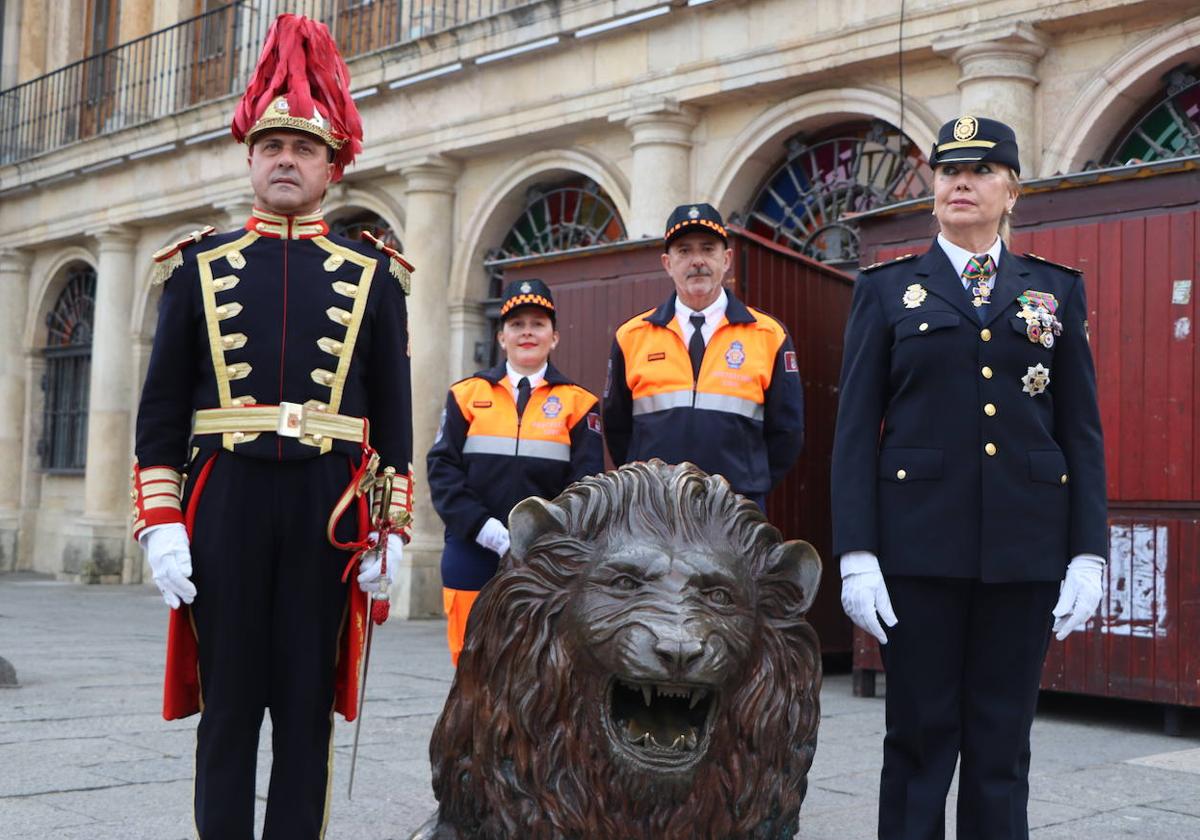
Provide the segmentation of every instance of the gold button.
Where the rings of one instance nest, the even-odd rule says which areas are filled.
[[[1064,485],[1068,483],[1068,475],[1063,473],[1060,477],[1060,484]]]
[[[983,366],[981,370],[982,376],[986,379],[991,379],[993,375],[992,369],[988,366]]]
[[[997,452],[997,446],[993,443],[990,442],[985,445],[985,452],[990,456],[995,456]]]
[[[995,415],[997,410],[994,404],[989,403],[985,405],[983,409],[985,414],[990,417]]]
[[[929,325],[925,321],[918,326],[919,331],[924,332],[928,330]]]
[[[902,480],[906,478],[907,472],[903,469],[899,469],[896,473],[896,479]]]
[[[232,433],[231,437],[232,437],[233,442],[237,443],[243,441],[246,435],[242,432],[238,431]]]
[[[981,340],[986,342],[990,341],[992,334],[989,328],[982,329],[980,334]]]
[[[319,434],[312,434],[311,437],[314,443],[321,443],[323,435]]]

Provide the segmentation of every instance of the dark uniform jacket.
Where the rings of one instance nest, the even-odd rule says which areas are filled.
[[[1083,553],[1107,556],[1105,469],[1094,369],[1087,336],[1084,283],[1078,271],[1003,250],[989,308],[982,322],[952,265],[937,242],[925,255],[873,267],[859,274],[847,327],[832,471],[834,556],[859,549],[876,553],[884,574],[976,578],[989,582],[1060,580],[1070,557]],[[1019,297],[1049,302],[1062,334],[1034,342]]]
[[[611,353],[604,405],[605,434],[612,459],[617,465],[657,457],[669,463],[691,462],[707,472],[724,476],[739,494],[763,496],[782,479],[803,448],[804,423],[803,392],[795,350],[786,329],[774,317],[747,306],[729,293],[725,317],[708,342],[698,380],[694,379],[688,350],[676,318],[674,294],[658,308],[635,316],[617,330]]]
[[[567,378],[551,364],[547,366],[544,381],[532,391],[522,419],[517,417],[515,398],[507,377],[505,363],[453,384],[449,392],[438,437],[427,456],[428,481],[434,506],[446,526],[447,534],[464,544],[463,557],[443,557],[443,583],[450,588],[476,590],[493,574],[499,557],[485,549],[475,550],[474,539],[487,519],[495,518],[505,524],[512,507],[531,495],[553,500],[573,481],[603,471],[603,453],[596,397]]]
[[[409,268],[394,252],[332,235],[321,216],[279,217],[256,210],[244,229],[212,235],[210,229],[156,255],[164,285],[155,339],[137,418],[132,498],[135,536],[148,526],[177,522],[192,526],[189,515],[204,487],[212,455],[223,450],[251,458],[277,461],[315,458],[326,453],[345,457],[347,484],[367,440],[380,453],[380,467],[395,466],[403,506],[411,510],[411,400],[405,289]],[[171,611],[164,716],[170,719],[198,711],[197,647],[185,607]],[[337,685],[337,710],[353,719],[360,634],[344,633]],[[351,619],[361,621],[366,601],[358,587],[349,587]],[[269,415],[271,430],[236,431],[264,418]],[[298,409],[282,418],[277,406],[287,403]],[[188,488],[180,488],[182,470],[188,471]],[[232,431],[206,432],[214,423]]]

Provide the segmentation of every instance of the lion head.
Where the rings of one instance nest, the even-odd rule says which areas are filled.
[[[434,792],[440,804],[433,836],[485,838],[689,838],[791,838],[796,828],[816,741],[820,668],[818,641],[804,618],[820,578],[820,561],[810,544],[784,540],[756,506],[733,492],[723,478],[706,475],[690,464],[671,466],[651,460],[577,482],[551,503],[533,497],[516,506],[509,518],[512,547],[498,575],[483,590],[472,612],[457,674],[431,741]]]

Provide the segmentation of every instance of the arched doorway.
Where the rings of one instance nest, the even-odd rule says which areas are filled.
[[[1200,155],[1200,66],[1179,65],[1165,74],[1160,91],[1121,134],[1105,158],[1105,166],[1121,166],[1139,163],[1146,163],[1180,157]]]
[[[597,182],[583,175],[572,175],[564,179],[536,184],[527,191],[524,207],[510,226],[500,245],[489,250],[483,262],[488,276],[488,298],[483,302],[489,323],[489,335],[494,335],[498,327],[500,295],[504,286],[506,265],[531,257],[579,251],[626,240],[627,235],[624,223],[612,199]],[[477,348],[476,363],[491,365],[497,363],[499,351],[494,341],[488,341],[486,350]]]
[[[340,212],[333,218],[329,220],[330,229],[332,233],[346,237],[359,242],[361,233],[365,231],[379,239],[386,245],[399,251],[403,250],[400,240],[393,229],[385,219],[371,211],[358,208],[349,208]]]
[[[81,474],[86,466],[87,426],[96,272],[89,264],[78,262],[67,266],[65,285],[45,318],[46,336],[44,347],[45,371],[42,380],[43,402],[42,433],[37,445],[41,468],[47,472]]]
[[[843,123],[815,134],[798,133],[785,142],[786,157],[763,182],[743,215],[748,230],[811,257],[846,269],[857,265],[859,253],[857,227],[844,216],[930,193],[931,171],[922,152],[900,131],[882,120],[868,122]]]

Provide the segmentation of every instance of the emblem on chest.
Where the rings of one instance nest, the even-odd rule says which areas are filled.
[[[919,284],[912,284],[907,287],[902,299],[903,306],[908,309],[915,309],[922,305],[926,299],[928,292]]]

